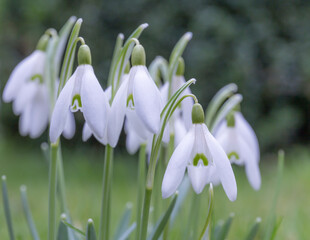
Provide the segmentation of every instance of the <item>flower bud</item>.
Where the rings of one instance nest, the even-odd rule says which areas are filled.
[[[176,76],[184,76],[185,67],[185,63],[183,58],[181,56],[178,60],[178,65],[176,73]]]
[[[44,35],[43,34],[38,42],[36,49],[39,50],[40,50],[45,52],[48,44],[49,39],[49,35],[45,34]]]
[[[84,44],[80,46],[78,53],[78,64],[81,65],[91,65],[91,52],[89,47],[87,46],[89,45]]]
[[[192,108],[192,123],[195,124],[200,124],[204,123],[204,112],[202,107],[199,103],[195,103]]]
[[[136,66],[141,65],[145,66],[146,60],[145,51],[142,45],[139,44],[135,46],[132,52],[131,61],[132,62],[132,66]]]

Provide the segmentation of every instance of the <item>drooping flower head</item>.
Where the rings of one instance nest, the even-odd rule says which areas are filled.
[[[50,132],[50,138],[51,142],[56,142],[58,138],[63,131],[67,120],[67,112],[69,108],[73,112],[80,110],[82,112],[87,124],[90,128],[98,137],[103,138],[107,122],[108,110],[108,100],[95,75],[91,63],[91,55],[89,47],[84,44],[80,46],[78,53],[78,63],[79,65],[73,75],[69,79],[62,90],[56,102],[51,119]]]
[[[256,190],[260,190],[261,181],[261,177],[259,167],[259,147],[257,138],[254,131],[248,123],[244,118],[240,111],[232,111],[224,121],[217,127],[215,132],[215,136],[225,151],[229,158],[231,162],[240,165],[244,165],[247,177],[252,187]]]
[[[230,163],[225,152],[215,138],[212,136],[204,122],[204,113],[200,104],[197,103],[193,105],[192,112],[192,127],[177,147],[174,152],[169,162],[163,179],[162,188],[162,195],[164,199],[170,196],[176,191],[182,180],[186,169],[187,169],[190,180],[194,190],[197,194],[201,193],[206,184],[220,179],[225,192],[228,197],[233,202],[237,196],[237,188],[234,174]]]

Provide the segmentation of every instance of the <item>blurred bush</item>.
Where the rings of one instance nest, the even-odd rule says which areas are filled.
[[[192,31],[194,36],[185,53],[186,69],[186,78],[194,77],[198,80],[193,89],[204,106],[221,86],[231,82],[237,83],[244,98],[242,109],[246,117],[256,130],[263,149],[270,150],[297,141],[301,143],[308,142],[310,131],[309,97],[310,93],[310,33],[309,29],[310,15],[310,1],[273,0],[225,0],[209,1],[197,0],[193,1],[179,0],[160,1],[156,0],[116,0],[112,1],[52,0],[1,0],[0,5],[0,71],[2,89],[10,73],[15,65],[35,48],[37,40],[46,28],[53,27],[59,29],[72,14],[84,19],[81,33],[92,50],[95,71],[103,86],[105,86],[115,38],[120,31],[127,36],[135,27],[144,22],[148,22],[150,26],[143,34],[141,41],[147,52],[148,64],[157,54],[168,58],[171,50],[178,39],[185,31]],[[17,118],[12,115],[11,106],[3,103],[1,116],[4,134],[16,134]]]

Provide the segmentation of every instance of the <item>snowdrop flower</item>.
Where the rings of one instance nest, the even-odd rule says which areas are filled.
[[[107,98],[100,85],[94,73],[91,63],[91,56],[89,47],[84,44],[79,48],[78,57],[78,61],[79,65],[62,90],[56,102],[51,119],[50,132],[50,138],[51,142],[56,142],[58,138],[64,130],[67,119],[67,112],[69,108],[73,112],[80,110],[82,112],[85,119],[92,132],[93,132],[100,138],[103,138],[107,122],[108,102]]]
[[[259,167],[259,147],[257,138],[252,128],[244,118],[242,114],[238,111],[229,114],[226,120],[221,123],[215,132],[215,136],[225,151],[229,158],[231,162],[240,165],[244,165],[247,177],[252,187],[256,190],[260,190],[261,181],[261,177]]]
[[[17,65],[11,74],[3,92],[3,101],[6,102],[14,101],[16,99],[24,85],[26,83],[36,79],[37,78],[43,78],[44,68],[46,56],[46,52],[45,52],[49,38],[48,34],[44,34],[40,39],[37,46],[36,50]]]
[[[155,134],[159,131],[160,123],[160,115],[162,108],[162,102],[159,90],[150,75],[145,65],[145,52],[143,47],[139,44],[134,47],[132,54],[132,67],[130,70],[128,78],[123,80],[121,85],[116,94],[111,106],[111,110],[109,118],[108,137],[109,144],[113,147],[115,147],[118,141],[119,137],[124,121],[125,114],[130,114],[130,111],[134,111],[141,121],[141,126],[145,126],[146,129],[153,134]]]
[[[204,187],[208,183],[213,182],[213,179],[219,178],[226,194],[231,201],[235,200],[237,196],[237,188],[234,174],[228,158],[226,154],[220,145],[211,134],[204,122],[204,113],[200,104],[196,103],[192,109],[192,127],[177,147],[174,152],[169,162],[163,179],[162,188],[162,195],[164,199],[175,193],[183,178],[186,168],[192,185],[194,190],[197,194],[201,193]]]

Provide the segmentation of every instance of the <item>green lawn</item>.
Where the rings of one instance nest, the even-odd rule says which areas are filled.
[[[31,239],[22,210],[19,191],[19,187],[23,184],[27,186],[30,205],[37,228],[42,239],[46,239],[47,231],[47,217],[48,173],[47,164],[38,146],[31,144],[14,143],[8,139],[2,139],[0,145],[0,175],[6,174],[7,178],[11,208],[15,232],[19,239]],[[87,148],[83,146],[79,148],[64,149],[64,163],[68,203],[75,226],[84,229],[88,218],[93,218],[97,227],[99,223],[99,217],[104,150],[93,147]],[[222,187],[215,187],[215,208],[214,213],[215,221],[227,218],[231,212],[236,213],[228,239],[243,239],[251,225],[258,216],[262,218],[262,229],[263,231],[270,208],[275,189],[276,171],[276,154],[264,156],[261,166],[262,178],[262,189],[256,193],[249,185],[242,168],[234,167],[238,188],[238,199],[234,202],[230,202],[223,192]],[[283,220],[276,239],[306,239],[310,232],[307,227],[310,220],[310,207],[308,203],[310,198],[309,186],[310,182],[310,152],[300,147],[293,147],[288,150],[286,161],[283,181],[276,211],[278,216],[282,216]],[[114,178],[112,190],[112,226],[115,227],[127,203],[132,202],[134,207],[136,196],[137,157],[128,155],[124,152],[117,152],[114,167]],[[188,219],[191,203],[192,191],[190,191],[187,200],[181,208],[175,226],[172,231],[171,239],[178,239],[182,234],[188,225]],[[204,223],[200,219],[205,219],[208,205],[207,193],[206,189],[201,196],[201,209],[199,217],[199,230]],[[0,239],[8,239],[8,235],[2,205],[0,211]]]

